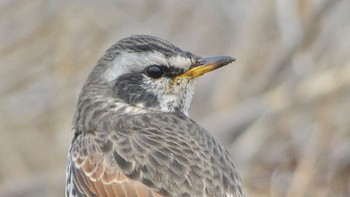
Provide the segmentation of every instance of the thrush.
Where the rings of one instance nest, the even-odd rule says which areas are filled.
[[[207,131],[190,118],[188,113],[195,87],[195,82],[197,77],[233,62],[234,58],[227,56],[202,57],[183,50],[164,40],[149,35],[136,35],[121,40],[111,47],[99,61],[90,74],[80,93],[73,123],[74,134],[68,156],[66,186],[66,196],[70,197],[81,196],[119,197],[184,196],[202,196],[239,197],[244,196],[242,189],[241,178],[236,170],[226,149]]]

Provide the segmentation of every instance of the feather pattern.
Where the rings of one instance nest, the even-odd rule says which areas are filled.
[[[94,126],[94,132],[77,135],[71,148],[69,160],[71,160],[70,172],[74,183],[81,186],[77,188],[82,193],[89,193],[99,196],[119,196],[114,193],[104,193],[99,190],[112,191],[114,187],[123,187],[124,194],[131,191],[130,196],[134,195],[132,188],[139,187],[148,192],[142,192],[148,196],[156,195],[173,196],[221,196],[239,193],[240,179],[225,149],[206,131],[185,115],[178,113],[143,113],[145,114],[126,115],[111,119],[106,122],[100,122]]]

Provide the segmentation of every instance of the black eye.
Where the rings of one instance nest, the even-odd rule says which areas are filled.
[[[152,65],[150,66],[145,69],[146,74],[150,77],[156,79],[157,79],[163,76],[165,72],[163,67],[162,66]]]

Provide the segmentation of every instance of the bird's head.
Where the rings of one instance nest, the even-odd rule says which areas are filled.
[[[179,111],[187,115],[189,109],[194,91],[196,78],[206,73],[221,67],[234,61],[233,57],[225,56],[218,56],[203,58],[183,50],[164,40],[152,36],[142,35],[136,35],[121,40],[111,47],[101,59],[90,75],[84,88],[82,94],[91,92],[95,95],[101,94],[100,96],[137,107],[151,110],[167,112],[174,111]]]

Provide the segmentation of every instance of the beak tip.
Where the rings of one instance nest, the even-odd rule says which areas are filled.
[[[229,56],[222,56],[222,57],[221,61],[222,65],[226,65],[236,61],[236,58]]]
[[[228,62],[231,63],[236,61],[236,58],[232,57],[229,56],[229,58]]]

